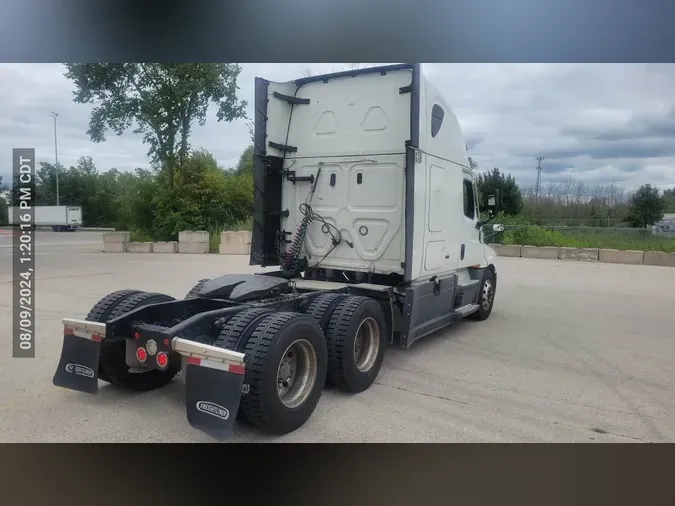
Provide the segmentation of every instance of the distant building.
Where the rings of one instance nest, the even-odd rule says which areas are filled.
[[[671,237],[675,237],[675,213],[666,213],[661,220],[654,225],[652,229],[654,234],[662,235],[666,235]]]

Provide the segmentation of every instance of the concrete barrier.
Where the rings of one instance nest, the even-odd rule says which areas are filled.
[[[509,245],[493,244],[488,245],[496,252],[497,256],[502,257],[521,257],[521,245]]]
[[[180,231],[179,235],[178,252],[186,254],[209,254],[209,233],[206,231]]]
[[[652,251],[645,251],[644,256],[643,262],[645,265],[668,266],[675,267],[675,253],[671,253]]]
[[[209,233],[206,231],[180,231],[179,234],[179,243],[200,243],[209,242]]]
[[[103,234],[103,243],[126,243],[130,242],[130,232],[109,232]]]
[[[104,243],[104,247],[103,251],[107,253],[125,253],[127,250],[127,245],[130,243],[122,242]]]
[[[599,257],[599,249],[583,248],[578,248],[562,247],[558,249],[559,253],[558,258],[564,260],[587,261],[598,261]]]
[[[526,258],[551,259],[557,259],[559,254],[557,247],[538,247],[526,245],[521,247],[521,257]]]
[[[251,233],[247,231],[228,231],[226,232],[222,232],[220,238],[220,244],[251,244]]]
[[[220,237],[219,254],[228,255],[250,255],[251,232],[247,231],[231,231],[229,232],[222,232]]]
[[[152,249],[153,243],[151,242],[129,242],[127,246],[127,252],[134,253],[153,253],[153,247]]]
[[[152,253],[169,254],[178,253],[178,241],[171,241],[169,242],[156,242],[152,243]]]
[[[233,244],[221,243],[219,246],[219,254],[224,255],[249,255],[251,244]]]
[[[197,242],[191,243],[178,243],[178,253],[183,254],[208,254],[210,248],[208,242],[204,243]]]
[[[102,234],[104,249],[102,251],[112,253],[123,253],[127,251],[127,247],[130,240],[130,232],[110,232]]]
[[[527,245],[511,245],[489,244],[500,257],[515,257],[549,259],[555,259],[610,263],[641,265],[670,266],[675,267],[675,253],[668,253],[656,251],[623,250],[609,249],[557,247],[538,247]]]
[[[599,249],[599,261],[606,263],[633,264],[643,264],[644,252],[635,250],[625,250],[627,251],[612,249]]]

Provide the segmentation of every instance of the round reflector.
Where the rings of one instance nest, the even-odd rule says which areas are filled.
[[[157,341],[151,340],[153,339],[147,341],[146,345],[147,351],[149,355],[154,356],[157,352],[158,350],[158,346],[156,342]]]
[[[147,354],[145,349],[143,347],[139,347],[136,351],[136,357],[139,362],[145,362],[147,358]]]

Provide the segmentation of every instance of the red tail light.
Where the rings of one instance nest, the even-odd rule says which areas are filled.
[[[160,368],[163,368],[167,366],[168,362],[168,354],[162,352],[158,354],[156,358],[157,364]]]
[[[139,347],[136,351],[136,357],[138,361],[142,363],[146,361],[147,357],[147,353],[146,351],[143,347]]]

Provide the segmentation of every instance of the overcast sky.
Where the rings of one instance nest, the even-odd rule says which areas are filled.
[[[533,183],[537,156],[545,156],[543,181],[571,179],[603,183],[614,182],[630,188],[646,182],[665,187],[675,187],[675,64],[423,64],[423,71],[445,95],[458,117],[472,156],[482,169],[497,167],[513,174],[524,187]],[[74,165],[80,156],[92,156],[100,171],[115,167],[122,170],[148,166],[145,144],[130,132],[120,137],[109,135],[105,143],[93,144],[86,134],[91,106],[72,103],[73,86],[63,75],[64,67],[59,64],[0,64],[0,150],[5,154],[1,174],[11,173],[11,149],[15,147],[36,147],[38,161],[54,161],[52,110],[58,113],[59,161],[66,166]],[[249,140],[246,122],[218,123],[213,115],[204,127],[196,127],[191,139],[193,147],[202,147],[214,153],[220,164],[227,167],[233,166]],[[311,68],[315,74],[345,68],[344,64],[299,64],[244,64],[239,79],[240,97],[249,102],[249,117],[252,113],[254,76],[260,76],[275,81],[287,81],[302,76],[302,68]]]

